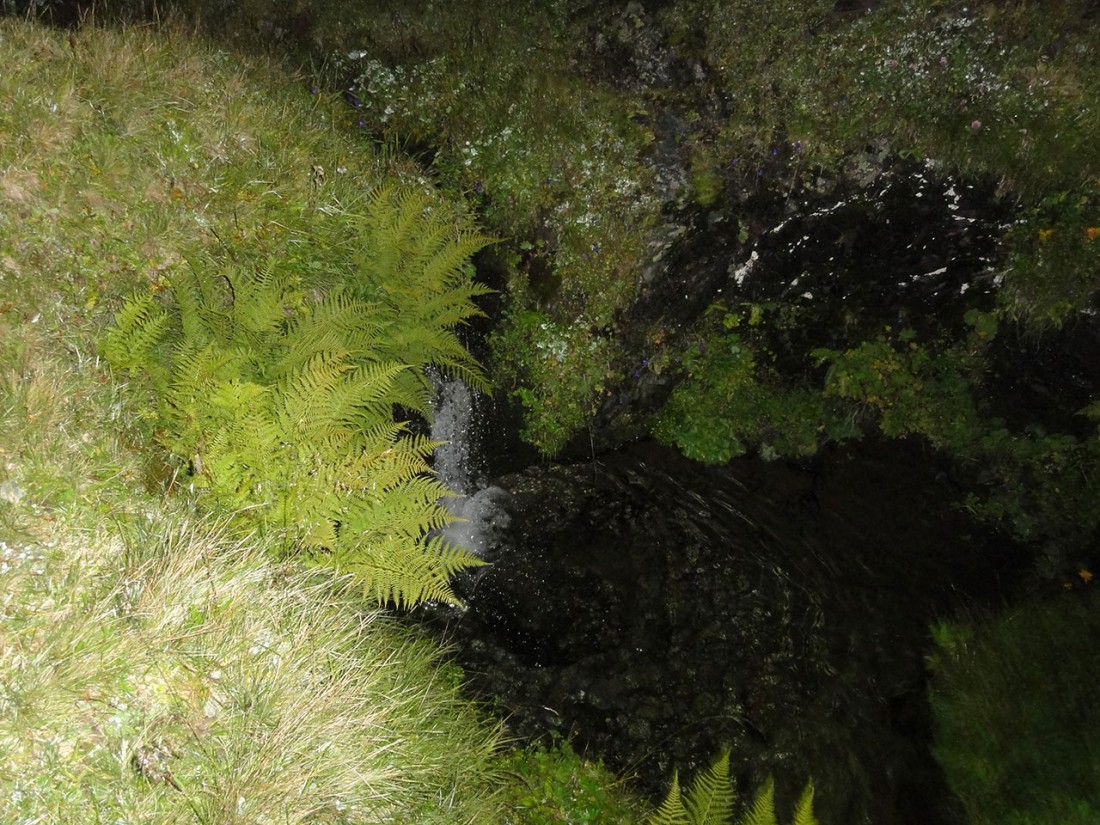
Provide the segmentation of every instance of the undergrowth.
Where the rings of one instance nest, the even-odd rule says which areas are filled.
[[[1025,604],[997,615],[974,615],[933,628],[936,646],[930,659],[933,675],[931,698],[935,728],[934,753],[974,825],[1083,825],[1100,817],[1100,798],[1096,776],[1100,758],[1100,718],[1091,694],[1100,674],[1090,646],[1100,628],[1100,612],[1090,570],[1081,569],[1060,597]]]

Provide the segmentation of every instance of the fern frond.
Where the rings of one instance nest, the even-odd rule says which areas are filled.
[[[684,807],[678,777],[678,772],[674,772],[669,791],[657,812],[647,820],[647,825],[693,825],[687,811]]]
[[[346,353],[341,351],[316,353],[303,367],[276,384],[277,398],[276,415],[284,432],[295,439],[314,434],[324,434],[337,424],[330,401],[333,390],[343,379],[344,374],[351,368],[346,361]]]
[[[157,371],[159,364],[153,353],[163,341],[171,323],[171,315],[149,295],[140,293],[124,301],[122,308],[116,313],[113,326],[100,341],[99,352],[113,367],[126,370],[132,375],[142,373],[151,374]]]
[[[452,546],[440,541],[412,541],[398,537],[387,537],[376,541],[340,547],[331,560],[338,569],[354,573],[362,579],[368,592],[380,603],[392,602],[402,608],[428,601],[440,601],[453,604],[460,603],[450,587],[449,580],[456,572],[485,564],[466,550]]]
[[[692,825],[728,825],[732,817],[734,800],[731,780],[729,776],[729,751],[724,749],[707,770],[695,777],[685,799],[685,806],[690,814]]]
[[[204,484],[224,504],[232,508],[268,506],[278,497],[273,480],[279,477],[277,469],[281,458],[279,429],[272,417],[269,388],[249,382],[234,380],[216,383],[203,408],[206,412],[200,421],[200,437],[191,452],[200,458],[195,472],[204,476]]]
[[[297,277],[270,262],[257,270],[241,267],[229,267],[222,271],[231,291],[231,309],[234,326],[233,334],[236,341],[253,345],[258,345],[269,342],[283,329],[293,308],[301,303],[303,295],[297,288]]]
[[[448,211],[435,206],[429,197],[417,189],[382,186],[370,195],[363,228],[364,245],[358,261],[361,279],[361,294],[379,297],[387,308],[386,338],[378,343],[387,356],[419,368],[433,364],[452,370],[469,372],[472,386],[485,387],[475,361],[461,345],[454,333],[454,327],[481,313],[473,299],[492,291],[473,281],[469,257],[492,241],[479,233],[457,227]]]
[[[334,402],[341,420],[353,426],[369,426],[377,421],[393,418],[393,404],[398,403],[400,376],[410,370],[406,365],[396,362],[373,362],[359,365],[348,374],[339,394],[334,396]]]
[[[490,239],[478,233],[470,232],[453,233],[445,231],[437,241],[429,245],[427,253],[419,263],[419,279],[425,283],[452,286],[463,276],[463,266],[471,257],[490,243]],[[492,290],[480,286],[477,294],[486,294]]]
[[[185,275],[181,275],[173,285],[173,293],[180,307],[192,302],[196,310],[197,323],[211,339],[228,344],[234,341],[233,296],[229,281],[221,275],[219,264],[212,261],[203,261],[204,265],[194,266]]]
[[[774,807],[774,780],[770,777],[757,792],[750,807],[741,821],[741,825],[778,825]]]
[[[385,324],[382,319],[386,309],[381,305],[356,298],[342,289],[334,289],[322,300],[305,306],[289,320],[283,345],[286,350],[276,358],[276,377],[303,364],[316,353],[327,350],[345,350],[353,360],[379,359],[379,353],[384,347]]]
[[[343,501],[342,528],[347,536],[369,541],[374,537],[387,536],[418,540],[425,531],[439,530],[454,521],[453,515],[439,504],[440,492],[447,493],[446,489],[433,479],[419,477],[400,485],[396,485],[384,491],[361,490],[359,495],[351,496]]]
[[[791,825],[819,825],[814,815],[813,810],[814,787],[812,781],[807,783],[799,800],[796,805]]]

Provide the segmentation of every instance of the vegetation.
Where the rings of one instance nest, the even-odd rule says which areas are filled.
[[[332,284],[358,273],[376,324],[392,326],[394,313],[431,313],[455,300],[380,289],[368,276],[383,272],[371,232],[397,191],[432,199],[432,215],[460,245],[468,224],[426,190],[413,165],[348,136],[338,124],[342,101],[311,94],[273,65],[225,52],[170,27],[160,30],[84,28],[74,36],[22,21],[1,20],[0,54],[7,69],[0,78],[0,169],[0,492],[0,819],[6,821],[299,822],[489,823],[515,821],[517,810],[539,815],[541,802],[517,802],[529,785],[516,779],[498,727],[459,695],[455,668],[441,664],[439,647],[379,612],[355,579],[281,558],[281,531],[243,537],[226,519],[196,514],[205,475],[189,476],[195,455],[218,467],[218,452],[180,450],[182,461],[147,448],[184,437],[164,423],[142,380],[123,382],[129,365],[171,385],[184,332],[179,296],[206,287],[208,299],[194,302],[187,332],[213,348],[283,338],[261,323],[259,297],[286,298],[282,332],[336,308]],[[94,351],[118,309],[160,318],[142,345],[126,356],[135,360],[112,373]],[[424,362],[451,359],[456,370],[474,367],[445,340],[389,336],[377,360],[407,359],[402,376]],[[274,354],[257,349],[234,362],[270,387]],[[576,760],[554,754],[544,758],[547,772],[576,768]],[[615,781],[594,764],[586,769],[592,789]],[[194,399],[176,398],[174,410],[213,415]],[[402,402],[415,411],[416,379],[401,388]],[[220,323],[240,309],[236,339]],[[415,235],[423,251],[439,232]],[[228,285],[239,287],[240,305],[228,299]]]
[[[670,791],[659,809],[647,822],[653,825],[733,825],[735,799],[729,774],[729,752],[723,752],[714,761],[709,768],[699,774],[685,792],[681,792],[677,775],[674,775]],[[757,793],[753,801],[739,820],[737,825],[778,825],[774,802],[774,784],[769,780]],[[812,809],[813,787],[809,783],[794,808],[790,825],[817,825]]]
[[[976,615],[965,621],[939,625],[935,630],[936,649],[930,661],[934,672],[932,701],[935,723],[935,755],[945,769],[949,783],[962,802],[973,825],[1082,825],[1096,821],[1100,806],[1096,773],[1100,758],[1097,747],[1100,719],[1091,696],[1099,672],[1089,643],[1100,628],[1100,610],[1090,571],[1081,569],[1061,597],[1024,604],[998,616]]]
[[[633,825],[642,819],[645,812],[637,799],[629,793],[621,782],[613,781],[600,761],[594,761],[574,751],[568,740],[556,740],[548,747],[538,743],[516,750],[501,760],[500,769],[515,780],[504,788],[504,800],[508,813],[504,822],[515,825]]]
[[[856,437],[869,426],[895,437],[920,437],[957,458],[973,489],[966,506],[1044,549],[1055,574],[1078,568],[1100,526],[1100,439],[1090,425],[1062,431],[1004,421],[983,392],[992,352],[1069,325],[1095,309],[1100,256],[1100,36],[1082,0],[1046,4],[889,0],[857,14],[834,2],[688,0],[610,12],[587,3],[502,4],[318,4],[182,0],[177,8],[241,40],[272,42],[315,68],[297,77],[169,28],[158,33],[79,27],[71,35],[7,20],[0,27],[0,371],[0,568],[5,581],[0,737],[4,815],[146,820],[277,821],[626,821],[625,809],[600,795],[604,774],[561,750],[491,759],[494,738],[439,675],[432,650],[362,606],[346,579],[274,558],[296,542],[315,558],[364,572],[377,599],[445,598],[450,559],[420,540],[439,517],[424,470],[429,444],[383,410],[423,411],[423,364],[440,362],[478,381],[477,368],[442,330],[468,319],[476,296],[462,265],[483,244],[459,201],[468,196],[502,244],[482,257],[497,274],[505,303],[491,342],[493,384],[525,409],[527,439],[552,454],[589,426],[610,393],[649,371],[681,382],[651,430],[699,460],[810,455],[824,440]],[[645,236],[666,200],[675,207],[737,210],[751,197],[789,199],[851,169],[864,151],[916,159],[936,174],[993,180],[1019,209],[1001,244],[995,299],[954,330],[852,322],[845,341],[814,341],[794,356],[779,344],[810,315],[797,301],[717,307],[696,326],[632,337],[630,307],[649,262]],[[1072,704],[1073,719],[1050,717],[1089,675],[1086,654],[1068,648],[1095,611],[1074,592],[1047,618],[1039,608],[1027,621],[1047,631],[1042,645],[1018,633],[1027,622],[1000,620],[940,633],[939,754],[976,822],[1089,821],[1098,803],[1085,793],[1096,757],[1074,731],[1089,731],[1087,704]],[[390,498],[355,497],[356,512],[333,509],[334,492],[366,481],[349,462],[395,450]],[[190,487],[264,533],[255,546],[195,521],[186,499]],[[384,557],[430,561],[422,578],[389,577],[347,537],[376,529]],[[694,787],[662,815],[690,819],[713,793]],[[135,385],[117,387],[94,355],[96,340]],[[736,213],[746,252],[770,229]],[[1074,759],[1049,755],[1050,731],[1067,731]],[[418,154],[430,171],[367,140],[369,134]],[[1032,675],[1071,677],[1051,699]],[[156,440],[176,453],[170,460],[131,449]],[[371,420],[380,428],[347,441],[344,425]],[[432,334],[401,340],[409,312]],[[1096,398],[1069,413],[1100,420]],[[342,313],[373,338],[352,341]],[[289,740],[317,743],[308,754],[285,749]],[[121,332],[99,338],[118,308]],[[1010,730],[1023,719],[1019,762]],[[502,772],[520,780],[494,797]],[[446,267],[420,267],[442,249]],[[1023,673],[1030,689],[1003,693]],[[294,472],[303,460],[327,472]]]
[[[932,173],[999,181],[1002,194],[1020,204],[1020,218],[1004,239],[996,312],[1007,321],[1039,326],[1064,324],[1090,305],[1097,288],[1098,171],[1098,36],[1084,0],[1042,5],[901,0],[864,4],[678,0],[650,13],[635,5],[619,11],[566,0],[539,4],[363,4],[240,2],[228,10],[205,0],[180,0],[174,7],[230,39],[271,44],[315,65],[318,77],[346,89],[344,122],[416,151],[428,161],[443,192],[471,197],[504,246],[492,256],[507,302],[492,340],[494,381],[526,412],[525,438],[552,454],[587,427],[611,392],[628,385],[644,354],[629,331],[629,306],[646,272],[646,234],[665,202],[737,210],[747,195],[789,198],[855,168],[869,146],[879,155],[920,159]],[[790,455],[809,450],[807,420],[821,411],[821,384],[802,375],[767,375],[768,352],[741,336],[753,363],[755,398],[718,417],[710,434],[694,424],[677,434],[671,411],[658,426],[663,438],[688,445],[698,437],[714,444],[716,458],[746,449],[787,453],[774,434],[790,427]],[[707,333],[679,329],[670,344],[683,358]],[[768,229],[737,213],[746,228],[740,242],[750,249]],[[686,391],[713,408],[709,377]],[[863,340],[874,341],[881,329],[860,329]],[[685,179],[668,180],[686,162]],[[777,307],[770,324],[793,307]],[[780,414],[789,399],[796,412]]]
[[[167,290],[173,298],[170,311],[145,292],[127,301],[100,350],[113,365],[151,377],[158,401],[158,439],[178,457],[191,462],[191,485],[208,490],[215,501],[247,522],[280,534],[286,548],[303,549],[309,557],[355,573],[380,603],[416,604],[429,599],[455,601],[447,580],[453,573],[480,563],[471,553],[425,537],[452,520],[440,501],[449,491],[432,477],[428,459],[436,444],[393,419],[397,408],[430,417],[430,382],[423,369],[430,365],[484,383],[479,370],[457,340],[452,327],[477,311],[470,299],[485,290],[471,283],[463,265],[483,240],[474,233],[453,235],[422,193],[381,188],[369,197],[366,219],[343,222],[367,248],[355,279],[337,279],[327,291],[322,278],[303,276],[298,268],[270,260],[259,272],[228,261],[208,262],[174,278]]]
[[[1086,559],[1094,544],[1100,442],[1088,426],[1008,421],[986,386],[994,355],[1015,347],[1022,362],[1059,326],[1071,327],[1096,308],[1100,163],[1091,137],[1098,119],[1097,33],[1084,4],[875,3],[870,11],[839,12],[836,4],[678,3],[661,13],[681,53],[695,55],[713,69],[731,102],[726,119],[701,130],[693,142],[693,164],[731,185],[790,198],[854,167],[866,146],[886,155],[916,158],[934,175],[998,180],[1000,193],[1020,208],[1001,241],[993,302],[972,302],[967,327],[868,324],[855,311],[844,322],[844,344],[812,339],[800,349],[786,345],[790,330],[814,328],[814,305],[794,299],[722,309],[693,328],[678,351],[683,379],[655,421],[654,435],[699,460],[720,462],[748,452],[766,457],[810,455],[825,441],[855,437],[870,427],[892,437],[919,436],[957,460],[968,510],[1040,548],[1046,572],[1062,571]],[[742,230],[741,242],[751,250],[762,233]],[[707,23],[693,28],[689,8]],[[1091,414],[1088,406],[1064,416]]]

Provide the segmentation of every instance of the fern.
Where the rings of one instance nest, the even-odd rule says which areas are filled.
[[[363,244],[357,259],[359,297],[385,305],[386,342],[381,351],[405,363],[435,366],[446,374],[460,377],[479,389],[487,385],[479,365],[459,343],[453,333],[439,334],[443,330],[451,331],[481,313],[473,299],[492,291],[471,279],[468,259],[491,240],[477,233],[456,228],[453,215],[422,190],[382,186],[370,194],[362,221]],[[414,377],[427,383],[422,373]]]
[[[309,560],[353,572],[379,601],[410,605],[427,600],[456,601],[448,580],[458,571],[481,563],[465,550],[426,537],[453,519],[439,501],[450,492],[433,477],[429,462],[437,442],[409,433],[395,418],[395,407],[430,414],[429,365],[465,376],[476,386],[484,382],[480,367],[459,342],[453,328],[479,312],[472,300],[487,291],[470,280],[467,259],[488,240],[454,225],[444,210],[419,191],[388,187],[372,193],[363,222],[359,277],[349,283],[307,282],[276,259],[254,268],[205,258],[173,282],[166,302],[139,295],[124,303],[100,350],[115,367],[148,376],[157,392],[160,442],[191,465],[193,486],[253,528],[279,533],[286,548],[299,548]]]
[[[723,825],[731,821],[734,801],[732,787],[729,776],[729,750],[724,750],[708,769],[695,778],[685,802],[692,825]]]
[[[682,792],[677,774],[674,773],[670,789],[657,812],[647,820],[647,825],[734,825],[733,812],[735,800],[729,775],[729,750],[724,750],[706,770],[696,778],[686,793]],[[774,783],[770,778],[758,791],[751,805],[739,821],[739,825],[779,825],[774,808]],[[795,809],[791,825],[818,825],[812,810],[813,788],[812,783],[808,783]]]
[[[153,351],[164,341],[172,317],[166,310],[159,306],[151,295],[139,293],[126,300],[115,317],[115,326],[110,329],[100,343],[100,354],[117,368],[126,370],[134,375],[144,372],[158,372],[159,362]]]
[[[692,820],[683,803],[677,772],[674,772],[670,789],[656,814],[648,820],[648,825],[692,825]]]
[[[758,791],[742,821],[742,825],[778,825],[774,807],[774,782],[770,777]]]
[[[813,806],[814,788],[812,782],[808,782],[795,808],[794,814],[791,825],[817,825],[817,821],[813,813]]]

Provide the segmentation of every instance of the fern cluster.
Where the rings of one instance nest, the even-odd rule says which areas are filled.
[[[465,550],[427,536],[451,520],[439,502],[449,491],[432,475],[428,461],[436,442],[414,433],[394,415],[397,408],[430,417],[429,365],[478,385],[485,383],[477,364],[459,342],[453,328],[478,312],[472,298],[487,291],[469,278],[468,257],[488,240],[439,216],[423,193],[387,187],[373,193],[357,226],[360,251],[350,272],[309,274],[279,258],[254,265],[208,259],[196,261],[160,294],[137,294],[125,303],[101,344],[101,354],[116,367],[149,378],[157,393],[158,438],[170,451],[189,462],[193,484],[255,526],[276,531],[309,559],[358,574],[377,601],[411,605],[427,600],[455,601],[448,580],[456,571],[481,563]]]
[[[733,825],[735,798],[729,774],[729,751],[723,751],[707,770],[697,776],[687,792],[681,792],[678,775],[674,773],[670,790],[659,809],[648,821],[647,825]],[[779,825],[774,806],[774,785],[770,779],[757,793],[750,807],[737,825]],[[813,785],[808,783],[795,808],[791,825],[818,825],[812,811]]]

